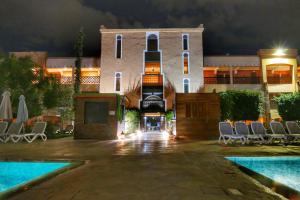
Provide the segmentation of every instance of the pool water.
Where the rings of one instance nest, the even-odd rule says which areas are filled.
[[[24,184],[28,182],[39,178],[50,173],[58,170],[70,165],[70,163],[68,162],[0,162],[0,193]]]
[[[299,192],[300,192],[300,157],[291,157],[277,156],[272,157],[227,157],[225,158],[239,165],[247,168],[253,171],[273,180],[277,182],[287,186]]]

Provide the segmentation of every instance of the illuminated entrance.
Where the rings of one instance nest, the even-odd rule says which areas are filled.
[[[143,128],[145,132],[147,132],[160,131],[165,130],[165,116],[163,114],[159,113],[145,113],[143,117]]]

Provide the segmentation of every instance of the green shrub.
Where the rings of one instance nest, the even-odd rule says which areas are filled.
[[[45,133],[48,139],[52,139],[55,138],[56,132],[59,128],[59,126],[50,122],[47,122],[47,124],[46,128]]]
[[[257,120],[262,110],[262,98],[260,93],[255,91],[242,90],[240,91],[234,90],[236,91],[230,90],[232,91],[228,91],[221,93],[220,92],[221,106],[221,116],[222,120],[230,120],[234,121],[245,120]]]
[[[169,122],[173,119],[174,115],[174,114],[173,110],[168,110],[166,113],[165,118],[166,116],[166,121]]]
[[[220,96],[220,103],[221,115],[221,119],[223,120],[232,119],[232,110],[234,105],[233,98],[233,94],[229,91],[227,92],[223,92],[219,94]]]
[[[139,110],[127,110],[125,114],[125,130],[126,128],[125,133],[127,134],[136,132],[136,130],[138,130],[140,122],[140,114]]]
[[[297,93],[293,94],[283,94],[279,96],[274,98],[275,102],[277,103],[279,115],[281,116],[284,121],[295,120],[300,120],[300,93]]]

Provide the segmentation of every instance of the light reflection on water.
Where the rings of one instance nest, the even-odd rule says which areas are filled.
[[[142,154],[163,153],[169,153],[175,150],[176,148],[176,141],[170,138],[165,136],[160,132],[152,132],[150,133],[144,133],[139,137],[137,137],[132,139],[122,140],[118,141],[116,147],[115,151],[115,155],[123,155],[138,154]]]

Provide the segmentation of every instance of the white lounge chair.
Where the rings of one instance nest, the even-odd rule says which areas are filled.
[[[280,122],[275,121],[271,121],[273,122],[270,122],[270,127],[273,134],[269,134],[270,137],[269,142],[271,142],[275,140],[286,141],[287,141],[288,137],[287,138],[287,134],[283,126]]]
[[[8,126],[8,123],[6,122],[0,122],[0,141],[3,142],[5,141],[7,136],[6,132],[5,132]]]
[[[267,134],[267,131],[264,126],[263,123],[257,121],[255,122],[251,122],[251,129],[253,133],[261,138],[262,142],[266,142],[270,140],[267,140],[271,137],[270,134]]]
[[[20,135],[21,131],[23,127],[23,123],[14,122],[12,123],[11,123],[6,133],[6,139],[4,141],[5,143],[9,141],[10,140],[12,135]]]
[[[289,136],[290,134],[293,138],[293,141],[296,141],[300,139],[300,128],[297,122],[295,121],[287,121],[286,124],[287,130],[288,128]]]
[[[31,133],[19,134],[14,134],[10,135],[11,140],[16,143],[17,142],[24,139],[29,143],[31,143],[36,139],[39,137],[44,141],[48,140],[47,139],[47,135],[46,137],[45,132],[47,124],[46,122],[36,122],[33,127]]]
[[[219,131],[220,135],[219,140],[219,144],[223,139],[224,144],[227,144],[233,140],[234,141],[238,140],[243,144],[245,144],[246,139],[243,135],[239,135],[235,134],[234,133],[233,129],[230,123],[226,122],[219,122]]]
[[[259,141],[261,143],[265,142],[264,141],[260,135],[252,134],[251,135],[248,127],[245,123],[246,122],[235,122],[235,130],[238,135],[243,135],[245,138],[247,143],[249,143],[251,141]]]

